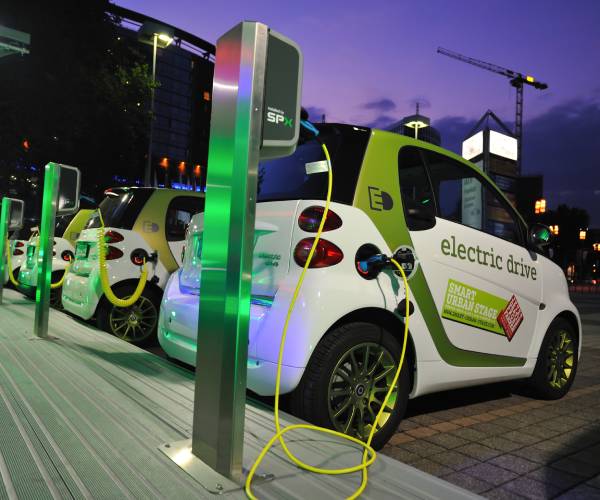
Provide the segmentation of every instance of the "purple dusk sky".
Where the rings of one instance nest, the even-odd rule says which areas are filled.
[[[545,173],[545,191],[552,208],[559,203],[578,204],[590,212],[595,226],[600,223],[600,0],[582,0],[564,2],[545,0],[429,0],[420,2],[399,0],[329,0],[296,2],[265,0],[237,0],[205,2],[194,0],[117,0],[118,4],[167,22],[214,43],[219,36],[241,20],[260,20],[299,43],[305,58],[303,97],[303,106],[324,110],[329,121],[385,125],[413,112],[416,99],[422,103],[421,108],[441,130],[444,146],[454,150],[472,125],[487,109],[491,109],[508,123],[514,121],[515,95],[506,78],[437,54],[436,49],[440,46],[534,76],[550,85],[547,91],[525,88],[524,171]],[[557,141],[565,146],[557,152]],[[569,154],[576,148],[578,152],[575,156]]]

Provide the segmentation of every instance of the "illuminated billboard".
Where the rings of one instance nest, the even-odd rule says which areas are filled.
[[[483,131],[481,131],[463,141],[462,148],[462,155],[464,159],[470,160],[478,156],[483,153]]]
[[[516,138],[491,130],[489,132],[489,152],[494,155],[514,161],[517,161],[518,142]],[[463,141],[462,148],[462,155],[465,159],[470,160],[484,153],[484,135],[482,130],[474,135]]]

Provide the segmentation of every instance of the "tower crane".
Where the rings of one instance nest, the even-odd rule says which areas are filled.
[[[437,52],[441,54],[478,67],[504,76],[510,79],[510,84],[516,88],[516,112],[514,134],[517,140],[518,153],[517,158],[517,165],[518,171],[520,174],[521,164],[523,115],[523,89],[524,85],[529,85],[539,90],[547,89],[548,85],[537,80],[532,76],[508,69],[501,66],[466,56],[439,46]]]

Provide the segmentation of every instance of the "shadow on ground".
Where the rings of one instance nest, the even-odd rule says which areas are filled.
[[[404,418],[408,418],[437,411],[449,410],[475,404],[491,401],[496,401],[510,398],[515,395],[527,397],[531,397],[530,391],[526,383],[522,381],[512,381],[508,382],[498,383],[453,390],[422,396],[410,401]]]

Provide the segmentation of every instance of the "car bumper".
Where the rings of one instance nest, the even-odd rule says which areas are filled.
[[[65,310],[85,320],[87,320],[94,316],[98,304],[102,295],[100,283],[96,275],[93,273],[88,276],[84,276],[68,273],[65,279],[62,289],[62,304]]]
[[[158,330],[158,339],[161,346],[167,355],[190,365],[196,366],[196,351],[198,323],[199,296],[191,294],[182,293],[179,288],[179,273],[175,272],[171,277],[167,285],[161,306]],[[276,363],[249,357],[247,367],[247,387],[256,393],[265,396],[274,394],[277,368]],[[298,384],[304,372],[303,368],[282,365],[281,380],[281,393],[291,392]],[[249,334],[249,352],[252,352],[252,345],[256,338],[256,334],[261,321],[269,310],[268,306],[251,303]]]

